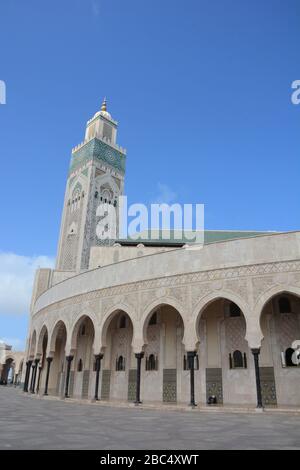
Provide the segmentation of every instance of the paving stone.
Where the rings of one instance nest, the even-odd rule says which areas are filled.
[[[176,411],[164,409],[142,410],[134,407],[96,406],[88,404],[36,398],[9,387],[0,386],[0,449],[101,449],[106,450],[121,449],[125,450],[136,449],[179,449],[300,449],[300,416],[289,413],[238,413],[222,412],[214,413],[202,411]]]

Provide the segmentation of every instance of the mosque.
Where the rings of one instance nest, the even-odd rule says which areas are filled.
[[[33,289],[28,337],[22,375],[22,388],[26,393],[118,403],[123,402],[209,406],[241,406],[249,408],[300,406],[300,369],[299,362],[300,334],[300,232],[270,233],[235,231],[205,231],[203,249],[190,250],[182,239],[163,240],[159,239],[116,239],[107,244],[97,238],[96,229],[99,219],[97,208],[101,202],[116,207],[124,189],[126,151],[116,143],[118,123],[111,117],[105,100],[100,109],[87,123],[83,142],[73,149],[65,193],[56,268],[37,270]]]

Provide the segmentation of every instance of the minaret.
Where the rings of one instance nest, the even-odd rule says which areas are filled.
[[[125,170],[126,151],[116,144],[118,122],[113,120],[107,109],[107,103],[105,98],[100,110],[87,122],[84,141],[73,149],[66,188],[58,249],[57,270],[65,270],[80,271],[88,268],[90,251],[92,246],[101,245],[108,242],[99,240],[96,235],[96,226],[99,219],[96,214],[97,207],[101,203],[117,205],[119,195],[123,194]]]

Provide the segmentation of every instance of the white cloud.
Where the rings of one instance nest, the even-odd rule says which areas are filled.
[[[54,259],[47,256],[40,256],[30,257],[18,255],[14,253],[8,253],[0,252],[0,315],[5,315],[9,314],[13,315],[28,314],[31,296],[34,274],[37,268],[42,267],[48,267],[50,268],[54,266]]]
[[[158,183],[157,185],[158,193],[154,201],[152,202],[159,204],[165,203],[166,204],[170,204],[174,202],[177,198],[177,194],[167,185],[166,184]]]

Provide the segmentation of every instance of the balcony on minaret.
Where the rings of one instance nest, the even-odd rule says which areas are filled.
[[[96,113],[92,119],[87,122],[85,137],[85,141],[88,141],[95,137],[108,143],[115,145],[116,143],[117,129],[117,122],[113,120],[110,114],[107,110],[107,103],[105,98],[102,104],[101,110]]]

